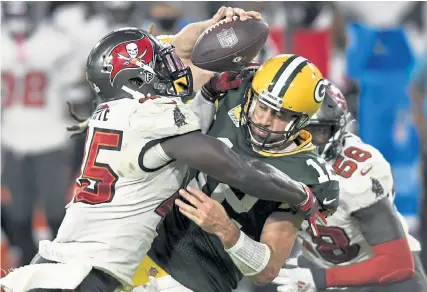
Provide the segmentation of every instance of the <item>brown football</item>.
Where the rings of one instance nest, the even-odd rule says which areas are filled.
[[[229,71],[239,71],[254,59],[264,45],[267,39],[269,31],[269,27],[267,23],[261,20],[251,19],[244,21],[237,19],[231,22],[221,21],[204,31],[197,41],[193,49],[191,59],[193,64],[198,67],[206,70],[218,72]]]

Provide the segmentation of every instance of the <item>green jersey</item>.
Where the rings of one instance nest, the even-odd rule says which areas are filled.
[[[204,231],[180,213],[178,207],[172,204],[172,209],[166,215],[158,230],[158,236],[153,243],[148,255],[174,278],[189,289],[198,292],[230,292],[236,287],[242,276],[226,252],[220,240],[215,236]],[[243,94],[244,86],[236,90],[229,91],[219,106],[215,120],[208,134],[220,140],[241,155],[254,157],[272,165],[295,180],[303,183],[312,188],[317,198],[337,198],[339,191],[338,182],[333,180],[331,172],[326,163],[316,153],[311,143],[311,135],[303,130],[300,135],[295,141],[297,145],[292,152],[276,154],[255,151],[250,143],[245,137],[243,130],[239,125],[240,109],[240,102]],[[196,170],[190,170],[187,183],[197,185],[203,192],[222,203],[229,217],[240,227],[243,232],[254,240],[259,241],[265,221],[273,212],[292,212],[287,202],[277,202],[262,200],[248,195]],[[334,209],[337,205],[339,200],[333,200]]]

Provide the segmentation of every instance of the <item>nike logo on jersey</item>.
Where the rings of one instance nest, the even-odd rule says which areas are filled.
[[[335,198],[331,200],[329,200],[325,198],[323,201],[323,204],[326,205],[327,205],[335,201],[337,199]]]
[[[361,175],[364,176],[369,172],[371,171],[369,170],[371,170],[373,166],[370,166],[368,169],[364,170],[361,171]]]

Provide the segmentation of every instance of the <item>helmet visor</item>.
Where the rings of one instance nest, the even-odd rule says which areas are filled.
[[[160,51],[159,55],[161,62],[161,67],[159,72],[163,80],[168,80],[166,87],[166,94],[171,95],[181,96],[182,97],[191,95],[193,92],[193,83],[191,71],[189,67],[184,65],[182,61],[177,55],[173,46],[167,46]]]

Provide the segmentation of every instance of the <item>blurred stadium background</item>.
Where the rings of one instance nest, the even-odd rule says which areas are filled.
[[[408,221],[413,234],[422,240],[423,248],[427,242],[427,214],[427,203],[423,203],[423,186],[427,172],[422,170],[427,161],[427,120],[421,116],[427,114],[427,89],[427,6],[426,2],[361,2],[357,1],[333,2],[256,1],[244,2],[122,2],[71,2],[63,1],[20,3],[3,2],[1,11],[2,127],[2,168],[1,203],[2,210],[1,259],[2,277],[7,269],[20,265],[34,254],[38,241],[52,236],[52,230],[59,226],[65,203],[70,199],[74,178],[78,175],[84,138],[69,139],[64,127],[74,124],[66,111],[65,102],[71,99],[76,105],[76,111],[84,117],[90,113],[93,96],[84,82],[84,65],[91,47],[107,32],[117,27],[132,26],[147,28],[152,23],[156,24],[155,35],[176,33],[188,23],[208,19],[223,5],[259,11],[270,26],[270,36],[264,49],[258,57],[260,62],[279,53],[297,53],[313,61],[327,77],[339,85],[346,94],[351,111],[358,120],[356,129],[363,139],[381,150],[392,166],[396,184],[396,205]],[[23,19],[31,38],[24,36],[11,42],[11,31],[24,28],[18,23]],[[255,287],[243,282],[241,289],[245,291],[274,291],[273,287]],[[25,190],[25,197],[15,198],[13,189]],[[42,114],[34,114],[38,109]],[[425,254],[422,259],[427,263]]]

